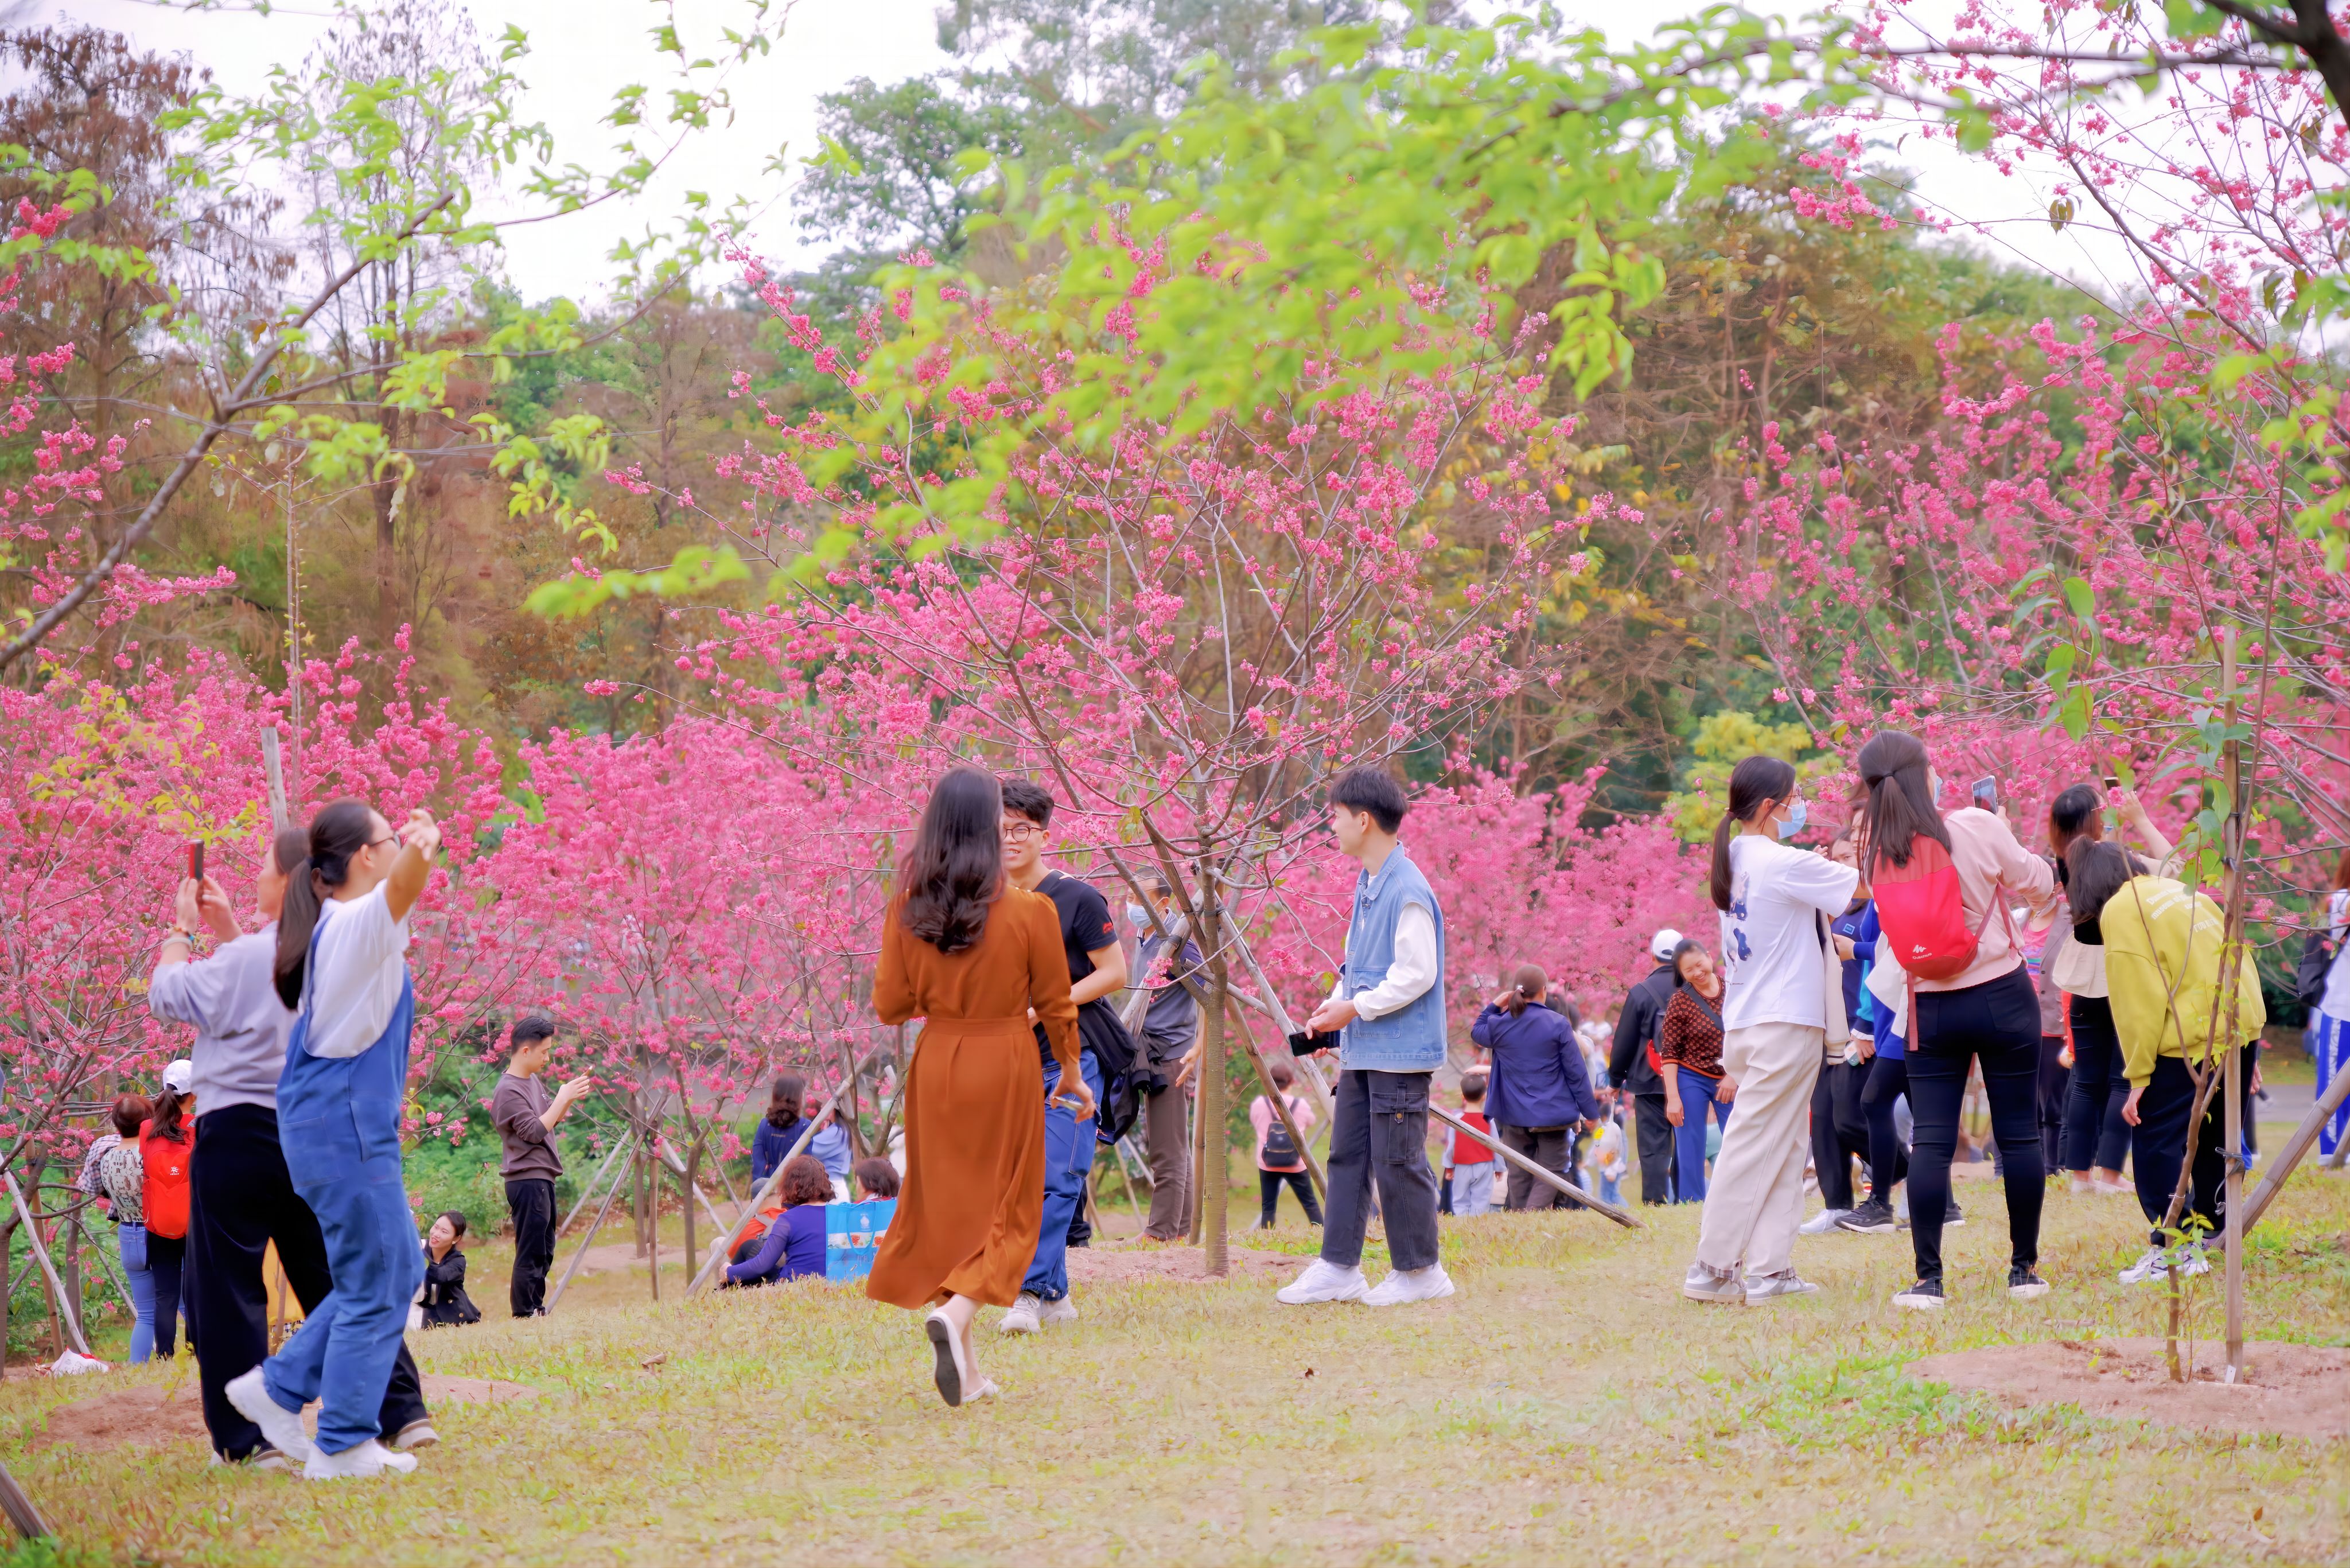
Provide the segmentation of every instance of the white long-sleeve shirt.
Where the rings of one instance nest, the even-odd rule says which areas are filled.
[[[1379,983],[1353,998],[1358,1016],[1368,1021],[1394,1012],[1427,992],[1439,978],[1438,952],[1434,919],[1430,910],[1420,904],[1407,905],[1398,919],[1392,964]],[[1336,1001],[1349,997],[1343,964],[1329,1000]]]
[[[191,1054],[193,1071],[192,1088],[200,1116],[233,1105],[253,1105],[275,1110],[276,1088],[295,1014],[285,1008],[274,987],[276,924],[227,941],[213,956],[161,968],[153,975],[149,994],[151,1011],[158,1017],[194,1026],[198,1032]]]

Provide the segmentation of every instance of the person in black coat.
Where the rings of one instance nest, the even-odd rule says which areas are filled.
[[[463,1214],[452,1210],[437,1217],[424,1241],[425,1279],[417,1299],[423,1327],[477,1324],[482,1316],[463,1288],[467,1261],[461,1243],[469,1225]]]
[[[1670,956],[1682,940],[1679,932],[1665,928],[1653,935],[1649,950],[1659,967],[1630,989],[1619,1014],[1608,1062],[1608,1083],[1633,1097],[1643,1203],[1667,1205],[1673,1198],[1673,1129],[1667,1117],[1663,1081],[1652,1054],[1652,1044],[1664,1009],[1678,981]]]

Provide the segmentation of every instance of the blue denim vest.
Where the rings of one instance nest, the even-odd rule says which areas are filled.
[[[1428,991],[1399,1010],[1375,1020],[1358,1020],[1346,1026],[1339,1056],[1342,1069],[1394,1072],[1428,1072],[1441,1065],[1447,1055],[1444,981],[1446,950],[1443,917],[1429,883],[1399,846],[1391,852],[1376,875],[1358,873],[1343,974],[1349,997],[1378,986],[1393,964],[1396,931],[1403,909],[1415,903],[1430,910],[1436,935],[1438,976]]]
[[[308,987],[291,1033],[277,1090],[279,1138],[293,1185],[299,1190],[362,1177],[367,1180],[400,1179],[400,1126],[414,1014],[413,980],[404,972],[400,1001],[378,1040],[353,1057],[314,1057],[306,1047],[314,1019]],[[315,974],[316,938],[314,933],[307,973]]]

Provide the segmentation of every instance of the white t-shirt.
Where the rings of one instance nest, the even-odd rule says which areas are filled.
[[[1758,836],[1740,834],[1729,845],[1732,885],[1731,909],[1721,915],[1721,964],[1726,990],[1721,1016],[1726,1031],[1777,1022],[1824,1029],[1824,958],[1818,917],[1842,915],[1858,883],[1858,871],[1812,851],[1798,849]]]
[[[2320,1012],[2332,1018],[2350,1021],[2350,957],[2338,946],[2319,1007]],[[2333,939],[2338,945],[2350,936],[2350,890],[2337,890],[2330,896],[2328,903],[2328,929]]]
[[[351,901],[327,900],[322,909],[312,961],[306,976],[306,996],[313,1013],[306,1048],[316,1057],[346,1058],[360,1054],[380,1039],[398,1006],[406,977],[404,955],[411,940],[408,920],[391,919],[383,884]]]

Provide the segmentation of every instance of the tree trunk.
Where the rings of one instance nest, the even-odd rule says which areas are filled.
[[[1222,912],[1216,890],[1203,887],[1201,899],[1203,948],[1210,955],[1211,997],[1201,1011],[1202,1041],[1198,1115],[1201,1122],[1202,1243],[1204,1268],[1209,1275],[1222,1277],[1229,1272],[1228,1231],[1230,1187],[1226,1140],[1225,1015],[1229,1002],[1229,972],[1221,950]]]

